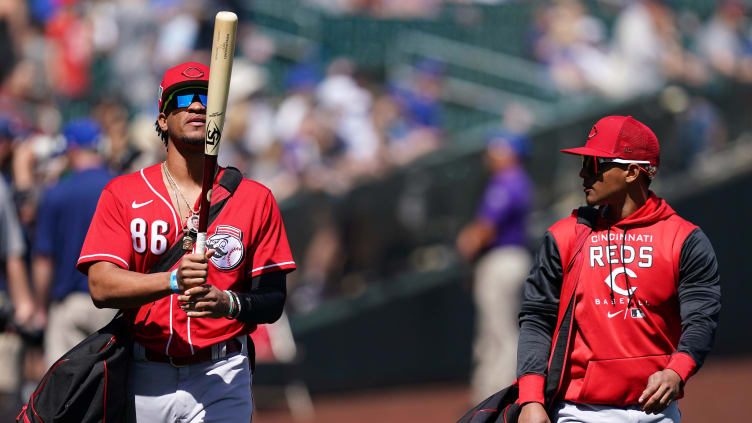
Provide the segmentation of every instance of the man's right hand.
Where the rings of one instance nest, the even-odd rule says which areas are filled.
[[[191,288],[205,284],[207,279],[208,271],[208,262],[215,252],[215,250],[211,249],[204,254],[187,254],[183,256],[180,262],[177,273],[177,280],[179,289],[183,292]]]
[[[535,402],[530,402],[522,406],[521,412],[518,419],[518,423],[551,423],[547,413],[545,409],[542,404]]]

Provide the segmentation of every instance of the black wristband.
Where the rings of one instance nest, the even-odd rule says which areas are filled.
[[[284,307],[286,297],[285,272],[279,271],[264,274],[254,277],[251,282],[251,288],[250,292],[234,292],[239,304],[239,312],[236,317],[239,321],[249,324],[258,324],[271,323],[277,320],[280,316]]]

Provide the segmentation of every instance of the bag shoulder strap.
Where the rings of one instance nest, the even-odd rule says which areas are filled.
[[[584,262],[582,250],[588,235],[591,233],[597,219],[597,209],[590,207],[580,207],[577,212],[577,217],[572,257],[565,269],[566,273],[562,285],[560,300],[560,310],[556,335],[549,362],[544,393],[545,403],[550,406],[558,393],[561,385],[563,373],[570,343],[574,309],[574,293],[578,284],[583,262]],[[561,306],[564,302],[568,305],[562,314]]]
[[[557,326],[561,325],[565,310],[561,309],[561,305],[568,303],[571,297],[575,292],[580,275],[583,261],[582,250],[588,236],[592,231],[596,223],[598,214],[598,210],[591,207],[580,207],[577,212],[577,217],[575,227],[575,235],[571,247],[570,262],[563,268],[564,274],[560,296],[560,307],[557,322]]]
[[[209,225],[213,222],[219,214],[222,209],[232,196],[242,180],[243,176],[239,170],[233,167],[227,167],[218,184],[226,189],[231,194],[228,197],[212,205],[209,212]],[[153,273],[168,271],[185,253],[182,246],[185,235],[183,235],[177,239],[175,243],[154,266],[150,269],[148,273]]]

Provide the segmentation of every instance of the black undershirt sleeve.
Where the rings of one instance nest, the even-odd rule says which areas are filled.
[[[715,253],[709,239],[698,227],[687,237],[682,246],[679,267],[679,283],[677,288],[682,322],[682,332],[678,346],[677,351],[689,354],[696,363],[698,368],[702,365],[713,344],[721,307],[721,292],[719,271]]]
[[[519,315],[520,331],[517,359],[517,377],[528,374],[546,375],[552,339],[557,320],[558,308],[563,272],[558,246],[552,234],[547,232],[535,256],[533,266],[524,286],[524,297]]]
[[[235,292],[241,305],[241,309],[236,319],[244,323],[255,324],[272,323],[279,319],[282,313],[286,297],[286,272],[282,271],[277,271],[259,275],[251,279],[251,291],[247,293]]]

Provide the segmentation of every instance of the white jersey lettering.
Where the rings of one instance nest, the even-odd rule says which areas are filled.
[[[169,242],[166,236],[169,232],[169,224],[162,220],[155,220],[151,225],[149,233],[147,236],[147,224],[144,218],[134,218],[130,224],[131,235],[134,251],[140,254],[145,253],[148,244],[150,248],[150,252],[155,255],[163,254],[167,249]]]
[[[130,221],[130,228],[133,247],[134,251],[140,254],[145,253],[147,246],[147,242],[146,235],[147,225],[145,220],[141,218],[136,218]]]
[[[589,247],[589,263],[591,268],[598,267],[606,267],[610,264],[628,264],[633,263],[639,256],[638,266],[644,268],[652,267],[653,263],[653,258],[652,254],[653,250],[653,246],[641,246],[636,254],[635,247],[628,245],[620,245],[614,244],[609,246],[598,245]]]
[[[639,250],[639,255],[640,259],[638,262],[638,266],[643,268],[647,268],[652,267],[653,259],[652,255],[653,247],[649,246],[642,246]]]
[[[604,264],[602,260],[603,254],[602,247],[598,246],[591,246],[590,249],[590,267],[595,267],[595,262],[597,261],[599,265],[603,268]]]

